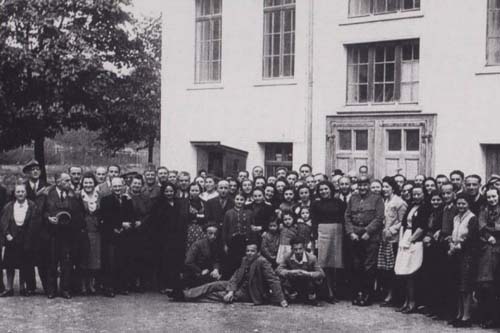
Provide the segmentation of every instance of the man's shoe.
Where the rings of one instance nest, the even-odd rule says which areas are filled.
[[[111,290],[108,290],[104,291],[104,296],[111,298],[114,298],[115,297],[115,293]]]
[[[61,293],[61,297],[65,298],[66,299],[71,299],[72,297],[70,293],[66,291],[64,291]]]
[[[453,327],[460,328],[468,328],[472,327],[472,323],[470,319],[466,320],[458,320],[454,325],[453,323]]]
[[[1,293],[0,292],[0,297],[10,297],[14,296],[14,291],[12,289],[8,289],[6,290]]]
[[[177,289],[173,291],[171,295],[171,300],[175,302],[181,302],[185,301],[185,298],[183,290],[179,289]]]
[[[129,295],[129,291],[127,290],[120,290],[118,293],[118,294],[123,295]]]
[[[47,295],[48,299],[54,299],[55,298],[55,294],[53,293],[48,293]]]

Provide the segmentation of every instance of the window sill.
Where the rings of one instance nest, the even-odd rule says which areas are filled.
[[[259,80],[252,85],[255,87],[261,87],[282,86],[287,86],[296,85],[298,84],[296,80],[292,78],[292,79],[287,78],[279,79],[281,78],[278,78],[274,79],[267,79]]]
[[[493,65],[489,66],[485,66],[475,73],[475,75],[500,75],[500,65]]]
[[[187,88],[186,90],[190,91],[203,90],[220,90],[224,89],[222,83],[201,83],[199,84],[195,84]]]
[[[340,108],[338,111],[339,114],[352,113],[382,113],[387,112],[391,113],[400,112],[409,112],[413,113],[418,112],[422,112],[422,106],[418,104],[412,103],[399,103],[397,104],[372,104],[350,105],[346,105]]]
[[[420,18],[424,17],[423,11],[417,10],[419,11],[413,11],[401,12],[386,14],[380,14],[367,16],[357,17],[353,17],[339,24],[339,26],[345,26],[358,24],[362,24],[376,22],[390,21],[408,19]]]

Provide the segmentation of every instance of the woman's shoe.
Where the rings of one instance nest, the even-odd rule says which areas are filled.
[[[6,289],[4,292],[0,293],[0,297],[10,297],[14,296],[14,292],[13,289]]]
[[[407,307],[405,310],[401,311],[401,313],[406,314],[410,314],[417,313],[418,311],[416,306],[412,306],[414,307]]]
[[[448,325],[454,326],[461,321],[462,321],[462,320],[458,318],[453,318],[455,319],[452,319],[448,321],[447,322]]]
[[[380,305],[380,307],[394,307],[394,302],[393,304],[392,300],[388,300],[390,301],[383,301]]]
[[[408,309],[408,306],[407,305],[403,305],[403,306],[395,310],[397,312],[402,312]]]

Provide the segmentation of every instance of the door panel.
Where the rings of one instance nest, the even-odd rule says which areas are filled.
[[[380,179],[387,175],[391,176],[399,173],[404,175],[408,178],[413,178],[418,174],[431,175],[433,164],[432,150],[436,116],[432,115],[357,115],[353,116],[334,116],[328,117],[326,170],[331,173],[331,171],[338,168],[346,172],[353,170],[357,172],[360,166],[367,165],[371,176]]]

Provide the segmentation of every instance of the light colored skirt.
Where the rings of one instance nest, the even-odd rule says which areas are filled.
[[[278,250],[276,258],[276,262],[279,264],[282,264],[285,260],[291,253],[292,252],[291,245],[281,245],[280,243]]]
[[[333,223],[331,224],[318,224],[318,262],[320,267],[325,268],[344,268],[343,261],[343,224]]]

